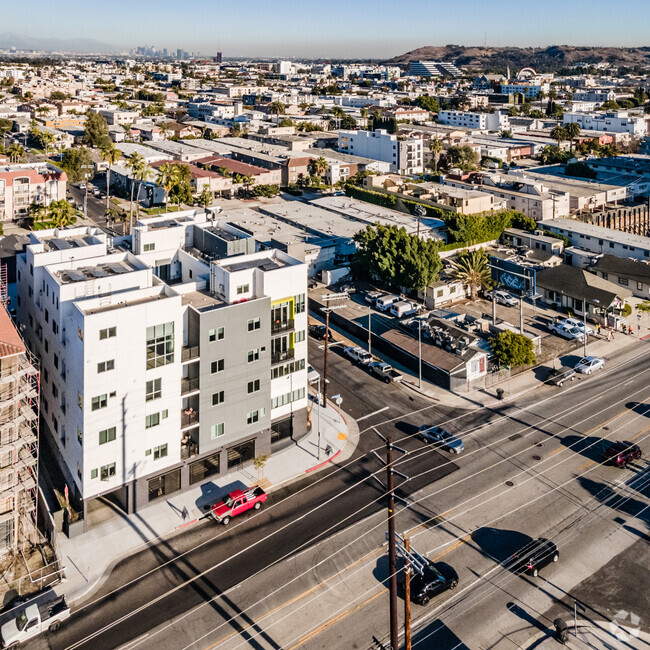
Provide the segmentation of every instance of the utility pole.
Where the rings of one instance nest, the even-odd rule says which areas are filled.
[[[523,320],[523,292],[520,296],[519,307],[520,305],[520,325],[519,330],[520,328],[520,334],[524,335]]]
[[[397,574],[396,551],[394,508],[394,480],[392,468],[392,452],[391,437],[386,440],[387,466],[388,504],[388,524],[389,568],[390,612],[391,646],[393,650],[398,650],[399,646],[398,631],[397,596]]]
[[[421,337],[422,325],[423,325],[422,321],[419,321],[418,332],[418,369],[419,385],[419,389],[423,388],[422,387],[422,356]]]
[[[349,297],[348,293],[342,292],[344,293],[327,294],[323,295],[322,298],[326,305],[322,310],[325,311],[326,317],[326,327],[324,345],[324,358],[323,381],[323,408],[327,408],[327,386],[328,382],[327,377],[328,360],[329,338],[330,333],[329,324],[330,312],[336,309],[340,309],[344,305],[340,304],[336,304],[330,307],[330,301],[340,301]]]
[[[426,216],[426,208],[423,206],[418,204],[415,207],[414,211],[417,217],[418,217],[416,237],[419,239],[420,233],[420,225],[422,217]]]
[[[405,615],[404,619],[405,637],[405,650],[411,650],[411,618],[410,595],[410,577],[411,573],[410,560],[410,539],[405,537],[404,540],[404,546],[406,551],[404,560],[405,560],[404,574],[405,580]]]

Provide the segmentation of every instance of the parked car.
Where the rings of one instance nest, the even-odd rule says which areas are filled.
[[[383,311],[387,311],[393,303],[400,301],[400,296],[393,294],[383,295],[377,299],[375,305],[378,310]]]
[[[605,462],[612,464],[618,467],[626,467],[629,463],[639,459],[643,456],[639,446],[627,441],[616,441],[607,445],[604,452],[604,458]]]
[[[605,361],[603,358],[596,357],[592,356],[588,356],[581,359],[575,366],[575,370],[580,373],[585,374],[590,374],[595,371],[604,367]]]
[[[365,294],[364,299],[366,303],[372,305],[373,307],[376,303],[377,299],[384,295],[382,292],[378,291],[372,291]]]
[[[500,304],[513,307],[519,305],[519,300],[507,291],[499,290],[493,290],[485,294],[490,299],[494,299],[498,305]]]
[[[418,305],[407,301],[400,301],[393,303],[390,307],[390,314],[398,318],[404,318],[402,317],[412,316],[418,312]]]
[[[339,288],[341,292],[344,292],[348,294],[352,294],[356,293],[356,288],[353,284],[347,283],[343,284],[339,287]]]
[[[318,381],[320,378],[320,373],[316,370],[310,365],[308,365],[307,370],[307,375],[308,383],[311,384]]]
[[[373,360],[373,355],[362,348],[358,347],[346,347],[343,353],[353,361],[358,363],[361,365],[366,365],[370,364]]]
[[[319,340],[325,340],[326,336],[326,332],[327,328],[323,325],[311,325],[308,327],[310,335]],[[335,341],[330,328],[327,337],[330,342]]]
[[[452,453],[459,454],[464,450],[464,445],[462,441],[451,434],[443,428],[438,426],[429,426],[425,425],[419,428],[418,437],[425,442],[429,442],[448,450]]]
[[[428,562],[423,568],[423,574],[416,572],[411,579],[410,583],[411,599],[414,603],[424,606],[428,604],[431,598],[445,591],[455,589],[458,584],[458,576],[455,571],[446,565],[436,564],[432,562]]]
[[[581,342],[584,338],[584,333],[577,328],[573,327],[569,327],[561,323],[551,323],[548,327],[551,331],[557,334],[562,337],[570,340],[575,339],[579,339]]]
[[[226,525],[230,522],[232,518],[239,515],[248,510],[253,509],[258,510],[267,499],[267,494],[260,486],[254,486],[245,491],[240,489],[232,491],[224,500],[212,506],[211,511],[212,515],[218,523]]]
[[[401,382],[404,376],[394,369],[390,364],[380,361],[369,363],[367,367],[370,372],[386,382],[386,383],[397,382]]]
[[[581,320],[573,318],[566,318],[560,321],[560,322],[570,327],[574,327],[582,331],[586,331],[587,335],[593,335],[593,329],[588,325],[585,326],[584,322]]]
[[[576,374],[576,369],[564,366],[559,369],[552,368],[549,374],[548,382],[553,385],[559,386],[561,387],[563,383],[567,381],[571,381],[575,380]]]
[[[549,564],[559,560],[559,548],[551,541],[544,538],[539,538],[532,541],[514,554],[513,555],[513,570],[524,572],[536,577],[541,569]]]

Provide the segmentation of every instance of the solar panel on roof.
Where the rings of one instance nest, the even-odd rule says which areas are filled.
[[[108,273],[107,273],[103,270],[101,268],[91,269],[91,274],[95,277],[97,278],[108,277]]]
[[[81,239],[87,244],[90,245],[94,244],[94,238],[91,236],[85,236]]]
[[[115,273],[118,274],[122,274],[128,272],[128,270],[123,264],[119,264],[118,263],[114,264],[110,264],[106,265]]]
[[[85,276],[81,273],[75,270],[68,270],[67,273],[71,280],[76,282],[85,280]]]

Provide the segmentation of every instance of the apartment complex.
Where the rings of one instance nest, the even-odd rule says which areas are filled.
[[[411,75],[425,77],[439,77],[443,76],[454,77],[458,77],[462,76],[462,71],[453,64],[448,62],[426,61],[411,61],[409,64],[409,74]]]
[[[571,112],[564,113],[563,118],[563,124],[577,123],[582,131],[590,131],[590,130],[603,132],[628,133],[636,137],[644,137],[647,133],[647,127],[646,120],[642,117],[637,117],[629,116],[626,111],[620,111],[616,112],[599,114],[586,114]]]
[[[66,199],[67,174],[53,165],[39,162],[35,163],[10,164],[0,166],[0,220],[19,220],[29,217],[29,207],[31,203],[39,203],[47,206],[53,201]]]
[[[133,512],[158,499],[234,469],[286,443],[286,438],[306,431],[306,315],[307,265],[278,250],[255,252],[255,242],[250,235],[227,224],[210,224],[202,210],[140,220],[133,230],[133,252],[111,247],[104,232],[91,228],[41,231],[30,236],[32,240],[18,260],[19,320],[42,364],[42,421],[85,513],[96,497],[111,494],[126,512]]]
[[[25,541],[37,542],[36,513],[37,503],[38,453],[39,372],[33,358],[21,338],[5,308],[0,305],[0,554],[16,550]]]
[[[338,148],[342,152],[361,157],[382,161],[390,164],[390,171],[405,175],[418,174],[424,172],[423,161],[423,143],[422,138],[393,135],[382,129],[374,131],[340,131]]]
[[[444,110],[439,112],[439,122],[442,124],[473,129],[487,131],[485,130],[494,131],[506,130],[510,128],[509,116],[504,112],[497,111],[493,113],[479,113],[451,110]]]

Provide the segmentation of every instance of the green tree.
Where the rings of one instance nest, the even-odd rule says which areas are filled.
[[[353,130],[357,128],[357,122],[352,116],[348,115],[344,115],[340,121],[340,129],[349,130]]]
[[[498,239],[501,235],[504,229],[510,226],[512,221],[512,212],[493,212],[464,215],[454,213],[448,217],[447,222],[448,233],[451,243],[462,243],[467,246]]]
[[[29,207],[29,215],[31,223],[32,224],[36,222],[41,221],[45,218],[47,212],[45,207],[42,203],[32,202]]]
[[[432,113],[437,113],[441,110],[437,99],[434,98],[427,95],[419,96],[415,101],[415,105],[419,107]]]
[[[431,153],[433,154],[434,167],[433,168],[435,173],[437,174],[438,165],[440,158],[441,153],[443,149],[442,141],[438,138],[432,138],[429,145]]]
[[[285,112],[286,108],[283,102],[275,101],[270,104],[269,111],[271,115],[276,115],[276,123],[278,122],[279,116]]]
[[[101,155],[103,160],[108,163],[106,175],[106,210],[109,210],[110,200],[110,175],[112,166],[116,164],[121,157],[121,151],[112,146],[101,149]]]
[[[550,133],[550,137],[558,142],[558,148],[560,148],[561,142],[568,139],[568,135],[567,131],[564,127],[558,126],[552,129]]]
[[[170,192],[170,198],[172,202],[177,204],[180,208],[181,203],[189,204],[193,201],[191,186],[191,172],[188,164],[177,163],[172,164],[172,186]]]
[[[477,250],[475,251],[458,253],[457,259],[451,262],[451,276],[460,281],[469,288],[472,300],[475,299],[479,290],[485,289],[491,287],[491,272],[487,256],[483,250]]]
[[[85,124],[85,130],[83,138],[83,143],[101,149],[110,146],[111,142],[109,135],[108,125],[105,118],[100,113],[90,113],[87,117]]]
[[[450,168],[457,167],[464,171],[472,171],[478,169],[479,165],[479,158],[477,153],[474,149],[467,145],[460,146],[452,146],[447,149],[447,163]]]
[[[20,145],[14,142],[7,150],[7,154],[10,158],[11,162],[22,162],[25,157],[25,149]]]
[[[72,183],[78,182],[85,179],[86,167],[94,164],[89,150],[85,147],[78,148],[68,149],[64,152],[60,166],[66,173],[68,177],[68,181]]]
[[[130,186],[130,201],[129,224],[129,231],[130,233],[132,228],[133,206],[135,181],[140,173],[146,166],[146,162],[142,156],[136,152],[129,157],[128,166],[131,173]]]
[[[492,353],[502,367],[514,367],[534,364],[536,360],[533,345],[533,341],[525,335],[506,330],[490,338]]]
[[[650,301],[642,301],[644,302],[638,303],[635,307],[635,309],[641,314],[645,314],[646,318],[647,319],[650,313]]]
[[[63,228],[75,222],[75,211],[71,204],[66,199],[54,201],[47,207],[47,216],[48,220],[52,221],[53,226],[57,228]]]
[[[568,164],[565,169],[565,173],[567,176],[571,176],[592,179],[597,179],[597,174],[589,165],[589,164],[583,161],[579,161],[579,162]]]
[[[211,205],[214,197],[212,192],[209,187],[205,185],[201,193],[198,197],[198,202],[204,209],[207,213],[207,208]]]
[[[0,118],[0,137],[1,137],[6,133],[10,132],[12,130],[13,126],[13,121],[8,119],[2,118]]]
[[[570,141],[570,150],[573,151],[573,143],[576,138],[580,136],[580,128],[578,124],[574,122],[569,122],[564,128],[567,136]]]
[[[369,226],[355,234],[354,239],[357,245],[357,253],[355,257],[355,268],[360,273],[381,280],[394,287],[409,290],[423,289],[439,277],[442,267],[442,263],[439,256],[437,243],[430,239],[423,239],[407,233],[403,227],[378,225]]]
[[[157,184],[163,188],[165,192],[165,212],[168,212],[168,201],[170,192],[174,182],[172,166],[168,163],[164,163],[158,167],[157,171],[156,180]]]
[[[139,219],[140,202],[140,198],[141,190],[143,183],[149,179],[152,175],[152,169],[146,162],[143,166],[133,171],[134,177],[139,181],[138,186],[136,198],[136,205],[137,215]]]
[[[309,164],[310,172],[313,174],[323,178],[327,172],[329,165],[324,157],[320,156],[320,157],[316,159],[312,159]]]

